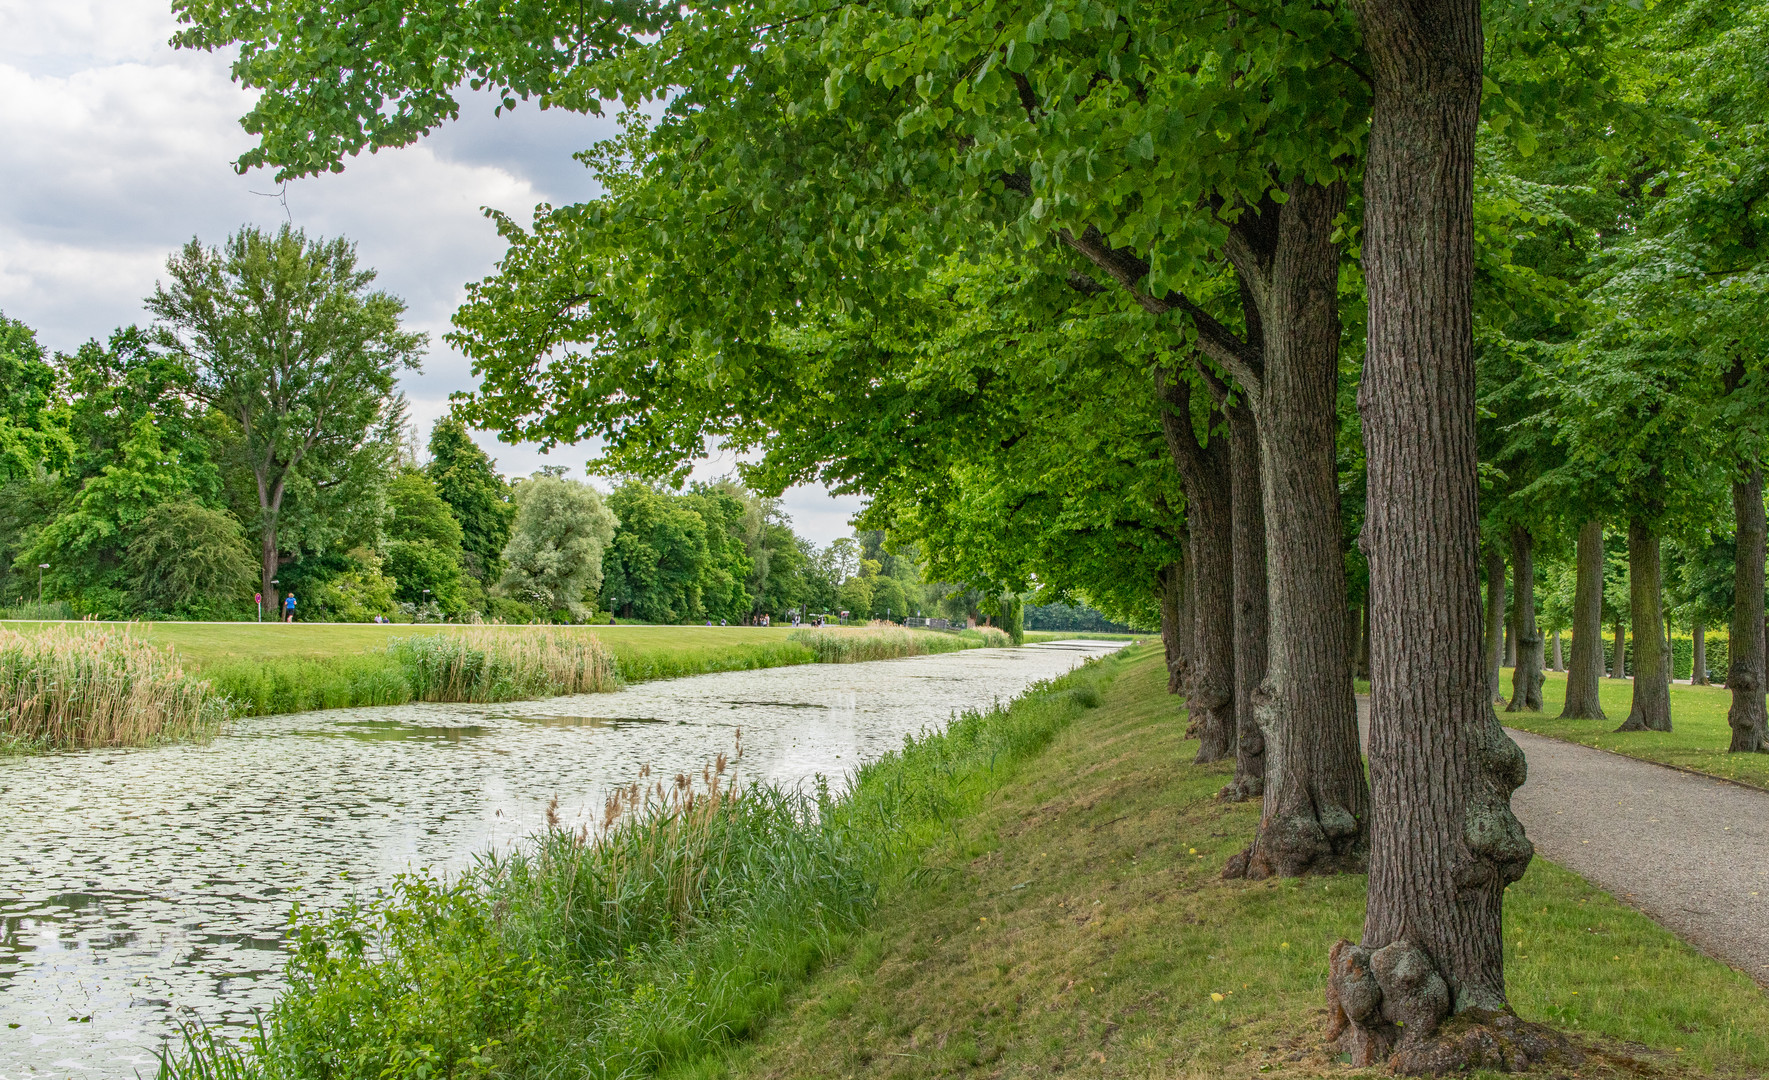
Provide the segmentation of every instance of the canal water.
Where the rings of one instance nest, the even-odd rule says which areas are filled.
[[[821,773],[837,783],[854,766],[900,746],[903,736],[943,725],[955,710],[988,707],[1117,644],[1075,641],[846,665],[815,665],[699,676],[644,684],[617,692],[496,705],[415,705],[338,710],[245,720],[206,746],[59,753],[0,762],[0,1078],[153,1076],[156,1050],[181,1019],[240,1026],[271,1004],[280,988],[286,920],[292,905],[331,907],[409,870],[459,871],[485,850],[505,848],[541,828],[553,798],[563,823],[599,822],[605,793],[633,780],[647,763],[656,774],[695,773],[742,736],[741,780],[800,784]]]

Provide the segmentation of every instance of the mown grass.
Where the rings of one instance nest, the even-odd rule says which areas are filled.
[[[150,643],[124,629],[74,626],[27,634],[0,628],[0,752],[110,746],[138,746],[213,735],[229,716],[228,704],[208,683],[187,672],[172,649]]]
[[[849,953],[789,998],[782,1015],[755,1041],[667,1075],[703,1078],[1022,1076],[1237,1078],[1263,1076],[1326,1077],[1361,1075],[1331,1058],[1323,1045],[1325,956],[1333,940],[1360,933],[1366,883],[1353,875],[1255,883],[1221,881],[1220,867],[1245,844],[1257,821],[1257,805],[1223,805],[1212,798],[1230,770],[1188,765],[1193,753],[1156,648],[1144,647],[1103,692],[1104,704],[1056,737],[1051,747],[924,855],[919,870],[885,886],[872,919]],[[1700,955],[1653,922],[1539,857],[1507,895],[1507,970],[1513,1004],[1523,1015],[1574,1033],[1603,1052],[1580,1075],[1760,1075],[1769,1064],[1769,1001],[1747,977]]]
[[[234,1044],[199,1030],[164,1063],[166,1079],[224,1077],[392,1078],[473,1075],[619,1077],[644,1075],[704,1060],[757,1030],[790,990],[826,957],[847,951],[879,891],[917,868],[916,855],[942,838],[1100,696],[1117,663],[1097,661],[987,713],[971,712],[858,770],[846,795],[752,787],[735,797],[722,756],[696,783],[689,777],[640,779],[610,802],[602,835],[551,828],[511,858],[484,860],[474,872],[452,881],[413,875],[358,907],[295,915],[296,950],[288,968],[290,988],[266,1017],[260,1035]]]
[[[1562,720],[1557,717],[1565,701],[1565,675],[1548,671],[1543,687],[1544,709],[1539,713],[1500,713],[1500,719],[1507,726],[1769,789],[1769,754],[1728,754],[1731,733],[1726,719],[1732,695],[1725,688],[1672,683],[1670,689],[1672,732],[1616,732],[1628,715],[1633,681],[1604,678],[1600,684],[1600,699],[1608,717],[1606,721]],[[1510,670],[1506,669],[1501,687],[1509,694]]]

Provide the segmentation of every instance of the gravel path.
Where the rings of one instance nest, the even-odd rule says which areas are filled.
[[[1575,872],[1669,928],[1706,953],[1741,970],[1769,987],[1769,793],[1514,729],[1506,729],[1527,754],[1529,780],[1512,796],[1512,806],[1539,854]],[[1359,698],[1360,728],[1367,728],[1367,699]]]

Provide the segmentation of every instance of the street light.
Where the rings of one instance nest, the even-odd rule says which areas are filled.
[[[42,571],[48,569],[50,564],[46,563],[38,564],[39,572],[39,601],[38,599],[39,608],[42,604],[42,580],[43,576]]]

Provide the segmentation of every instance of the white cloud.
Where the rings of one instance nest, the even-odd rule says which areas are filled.
[[[565,203],[594,194],[591,176],[570,154],[615,131],[611,120],[523,107],[494,120],[489,96],[463,100],[462,119],[413,147],[351,159],[343,173],[292,182],[281,192],[264,171],[238,176],[229,164],[252,143],[237,123],[253,98],[229,79],[230,56],[172,50],[166,43],[176,27],[165,0],[0,0],[0,147],[0,310],[36,328],[45,346],[64,350],[146,317],[141,307],[172,251],[195,235],[212,244],[243,224],[273,227],[287,218],[312,233],[350,236],[364,262],[380,271],[378,285],[406,299],[411,325],[430,332],[433,347],[422,372],[401,380],[423,431],[446,410],[448,395],[473,385],[469,364],[440,340],[468,282],[489,274],[504,247],[480,209],[489,206],[524,216],[537,202]],[[843,534],[861,501],[808,488],[789,493],[787,503],[801,531],[821,544]],[[507,446],[481,438],[506,473],[523,474],[548,463],[581,468],[592,447],[563,448],[545,457],[533,446]],[[694,470],[701,479],[731,472],[731,462],[716,458]]]

